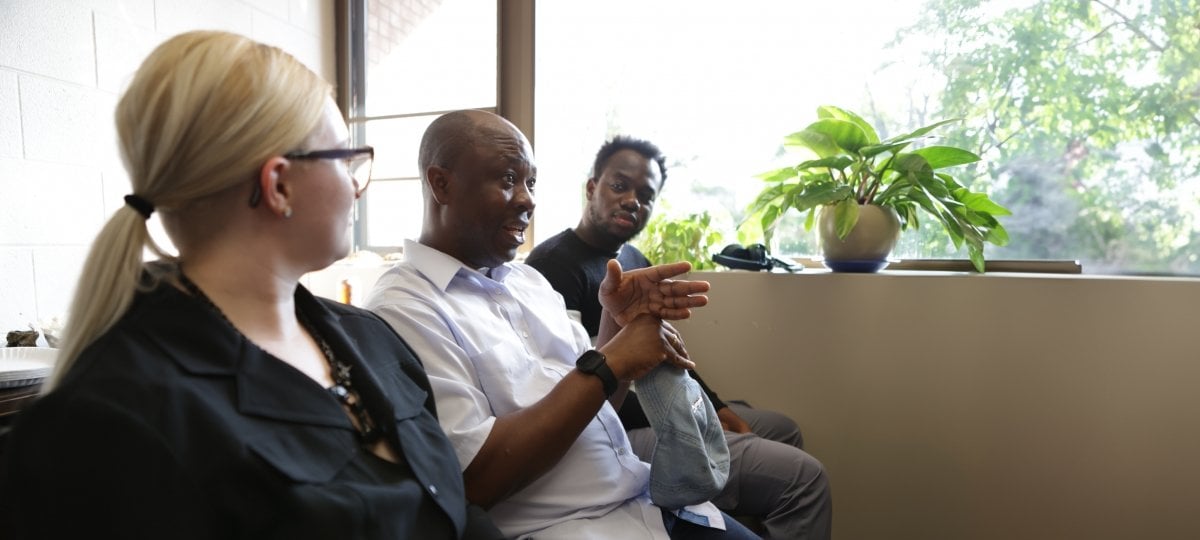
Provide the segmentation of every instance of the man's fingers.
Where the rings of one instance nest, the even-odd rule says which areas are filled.
[[[708,292],[710,289],[710,284],[705,281],[667,280],[659,284],[660,290],[664,295],[673,296],[686,296]]]
[[[708,297],[704,295],[698,295],[694,296],[670,297],[663,298],[663,304],[665,309],[677,309],[702,307],[708,304]]]
[[[653,276],[656,281],[668,280],[673,277],[686,273],[691,270],[691,264],[686,261],[681,261],[677,262],[657,265],[649,268],[654,272]]]
[[[617,288],[622,276],[622,269],[619,262],[615,259],[610,259],[607,264],[605,276],[601,283],[601,292],[613,290]]]
[[[689,359],[683,356],[677,355],[672,355],[670,362],[674,365],[680,368],[685,369],[694,369],[696,364]]]
[[[616,259],[610,259],[607,264],[606,270],[611,276],[617,280],[621,278],[623,270],[618,260]]]
[[[690,309],[684,308],[664,308],[659,311],[658,317],[667,320],[680,320],[689,318],[691,314]]]

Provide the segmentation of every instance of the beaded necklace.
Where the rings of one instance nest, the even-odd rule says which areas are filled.
[[[380,440],[383,434],[373,420],[353,385],[351,374],[352,366],[336,358],[330,345],[311,323],[303,312],[297,309],[296,313],[301,324],[309,333],[318,345],[329,366],[335,384],[326,390],[351,412],[357,421],[356,428],[359,440],[365,445],[370,445]],[[236,332],[241,333],[201,289],[182,272],[178,272],[179,281],[189,293],[201,301],[218,315],[230,327]]]

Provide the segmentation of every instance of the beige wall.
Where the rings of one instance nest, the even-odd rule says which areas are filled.
[[[165,38],[191,29],[222,29],[237,32],[287,49],[331,82],[335,80],[334,0],[0,0],[0,284],[0,333],[64,314],[88,245],[130,187],[116,150],[112,114],[122,87],[148,52]]]
[[[827,465],[834,486],[836,539],[1063,539],[1200,538],[1200,428],[1200,355],[1197,351],[1200,280],[912,273],[869,275],[810,273],[794,275],[735,272],[693,274],[712,283],[711,303],[679,326],[703,375],[724,398],[744,398],[759,406],[784,411],[801,423],[808,449]]]

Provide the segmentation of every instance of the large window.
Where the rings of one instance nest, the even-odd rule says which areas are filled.
[[[886,133],[897,134],[945,117],[965,120],[943,132],[944,142],[975,149],[987,161],[969,178],[972,189],[986,191],[1014,212],[1004,221],[1012,240],[1006,248],[986,247],[988,259],[1081,259],[1085,272],[1200,273],[1200,225],[1197,203],[1200,183],[1200,6],[1197,1],[961,0],[848,1],[824,3],[784,0],[737,3],[612,0],[602,3],[540,2],[537,13],[537,150],[543,178],[574,183],[575,201],[596,149],[610,134],[623,133],[651,139],[666,151],[671,168],[658,211],[681,215],[707,210],[732,242],[745,208],[762,185],[753,175],[783,164],[781,138],[813,122],[817,105],[830,104],[856,110]],[[921,231],[905,233],[896,257],[961,257],[939,229],[926,225]],[[796,214],[778,229],[776,250],[790,254],[813,254],[816,242]],[[558,215],[538,215],[556,230],[577,220],[578,205],[562,205]]]
[[[353,21],[357,21],[361,42],[351,44],[351,89],[350,124],[356,139],[377,149],[371,186],[360,203],[356,236],[358,247],[384,252],[393,251],[406,239],[419,236],[423,210],[417,158],[420,139],[428,124],[445,111],[470,108],[494,110],[497,104],[497,15],[495,2],[472,0],[432,0],[412,1],[370,0],[349,3]]]
[[[669,155],[669,178],[655,213],[681,216],[705,210],[730,243],[739,239],[737,227],[762,182],[753,176],[797,159],[784,154],[782,138],[814,121],[816,106],[830,104],[858,111],[886,137],[944,118],[964,119],[940,132],[944,143],[975,149],[985,164],[959,178],[1013,210],[1003,221],[1012,239],[1007,247],[986,246],[988,259],[1079,259],[1088,273],[1200,273],[1200,33],[1200,0],[915,0],[819,2],[768,0],[738,3],[679,0],[609,0],[605,2],[538,2],[536,8],[535,149],[540,169],[535,242],[577,222],[592,156],[606,138],[619,133],[651,139]],[[415,235],[421,218],[414,157],[420,132],[436,114],[452,108],[496,108],[496,2],[472,0],[368,1],[364,95],[351,120],[363,138],[380,149],[375,181],[361,208],[360,245],[383,249]],[[963,258],[932,221],[916,233],[906,232],[894,257]],[[792,215],[773,238],[777,254],[815,254],[815,236],[803,228],[803,216]]]

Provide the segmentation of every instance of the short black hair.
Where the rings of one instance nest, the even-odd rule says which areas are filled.
[[[609,159],[620,150],[629,149],[636,151],[644,157],[657,163],[661,175],[660,190],[667,177],[665,157],[660,149],[654,144],[648,141],[618,134],[603,145],[597,153],[593,166],[591,178],[598,179],[606,166]]]

